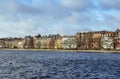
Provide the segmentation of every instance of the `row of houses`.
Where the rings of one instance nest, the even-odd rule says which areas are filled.
[[[0,41],[0,48],[11,48],[28,49],[70,49],[87,50],[99,50],[103,49],[110,50],[117,49],[115,50],[120,50],[120,31],[118,28],[115,32],[107,31],[103,31],[87,32],[78,32],[76,35],[72,36],[61,36],[60,34],[44,36],[39,35],[33,36],[26,36],[23,38],[1,38]]]
[[[75,46],[77,46],[76,41],[76,37],[74,36],[62,36],[58,34],[54,35],[50,35],[46,36],[37,35],[32,37],[33,36],[26,36],[23,38],[1,38],[0,41],[0,48],[7,48],[14,49],[12,48],[27,49],[74,49],[78,48]]]
[[[102,49],[113,50],[114,49],[119,50],[120,48],[120,31],[118,28],[115,32],[107,31],[101,31],[91,32],[77,33],[76,35],[77,45],[77,49],[86,49],[84,50],[90,49],[94,50],[94,49],[98,50]]]

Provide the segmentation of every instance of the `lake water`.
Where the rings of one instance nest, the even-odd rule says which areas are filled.
[[[18,51],[8,50],[10,51],[2,50],[0,52],[0,79],[120,79],[120,54],[104,53],[87,53],[69,52],[57,52],[39,51],[23,51],[25,50]]]

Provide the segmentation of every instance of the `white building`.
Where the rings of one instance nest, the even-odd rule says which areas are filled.
[[[62,48],[65,49],[76,49],[77,47],[76,39],[75,36],[66,36],[62,38]]]
[[[114,49],[114,42],[113,38],[109,37],[104,37],[101,39],[101,43],[102,49]]]
[[[24,47],[24,41],[20,41],[19,43],[18,41],[18,47],[19,49],[23,49]]]
[[[114,49],[114,32],[106,32],[104,33],[103,34],[101,40],[101,48],[104,49]]]

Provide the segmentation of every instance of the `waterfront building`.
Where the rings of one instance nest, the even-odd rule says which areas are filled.
[[[52,38],[47,37],[47,49],[53,49],[53,45],[54,41]]]
[[[60,38],[55,40],[54,49],[62,49],[62,37]]]
[[[115,43],[115,48],[116,50],[120,50],[120,29],[117,29],[115,33],[115,41],[114,39]]]
[[[21,38],[12,38],[9,42],[9,48],[19,48],[18,45],[19,41],[20,42],[24,40]]]
[[[100,44],[101,46],[100,42],[101,44],[101,33],[103,32],[85,32],[81,33],[77,33],[76,35],[77,45],[77,49],[87,50],[90,49],[100,49]]]
[[[24,41],[25,41],[24,48],[29,49],[33,48],[33,37],[29,36],[25,36]]]
[[[102,49],[114,49],[114,32],[104,31],[102,34],[101,41],[101,45]]]
[[[40,49],[47,49],[48,47],[48,37],[47,36],[43,36],[39,38],[40,44]]]
[[[33,39],[33,44],[34,48],[33,46],[34,49],[39,49],[40,47],[40,40],[39,40],[41,36],[42,35],[36,35],[38,36],[34,36]]]
[[[5,43],[6,47],[7,48],[13,48],[12,42],[14,38],[10,37],[8,38],[7,39]]]
[[[82,33],[77,33],[76,36],[77,45],[77,49],[82,49],[86,50],[91,48],[91,43],[92,33],[90,32],[84,32]]]
[[[62,49],[62,39],[57,39],[55,42],[54,49]]]
[[[6,37],[5,40],[5,48],[9,48],[9,41]]]
[[[55,49],[56,45],[55,47],[56,44],[55,43],[57,39],[61,39],[62,36],[59,34],[53,34],[55,35],[50,35],[47,37],[51,39],[49,43],[50,49]]]
[[[62,39],[62,49],[76,49],[77,48],[76,37],[74,36],[64,36]]]
[[[2,38],[0,40],[0,48],[5,48],[5,40],[6,39]]]
[[[1,38],[0,41],[0,48],[15,48],[24,49],[22,48],[31,49],[33,48],[38,49],[72,49],[89,50],[98,50],[103,49],[107,50],[111,49],[109,50],[117,49],[115,50],[120,50],[120,29],[118,29],[114,32],[108,31],[102,31],[86,32],[80,32],[75,35],[77,36],[64,36],[62,37],[61,35],[57,34],[45,36],[38,35],[33,37],[29,36],[25,36],[25,38],[21,39],[23,38]]]
[[[24,39],[20,39],[18,42],[18,48],[20,49],[24,49],[25,40]]]
[[[96,50],[100,50],[101,48],[101,39],[103,31],[94,31],[96,32],[92,32],[91,45],[91,49]]]
[[[18,42],[18,48],[20,49],[24,49],[24,41],[20,41],[22,42]]]

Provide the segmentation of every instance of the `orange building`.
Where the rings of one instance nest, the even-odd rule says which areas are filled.
[[[91,43],[91,49],[98,49],[96,50],[101,49],[101,42],[102,32],[104,31],[95,31],[97,32],[92,32]]]
[[[85,32],[83,33],[77,33],[76,35],[77,45],[77,49],[90,49],[91,47],[91,42],[92,32]]]

